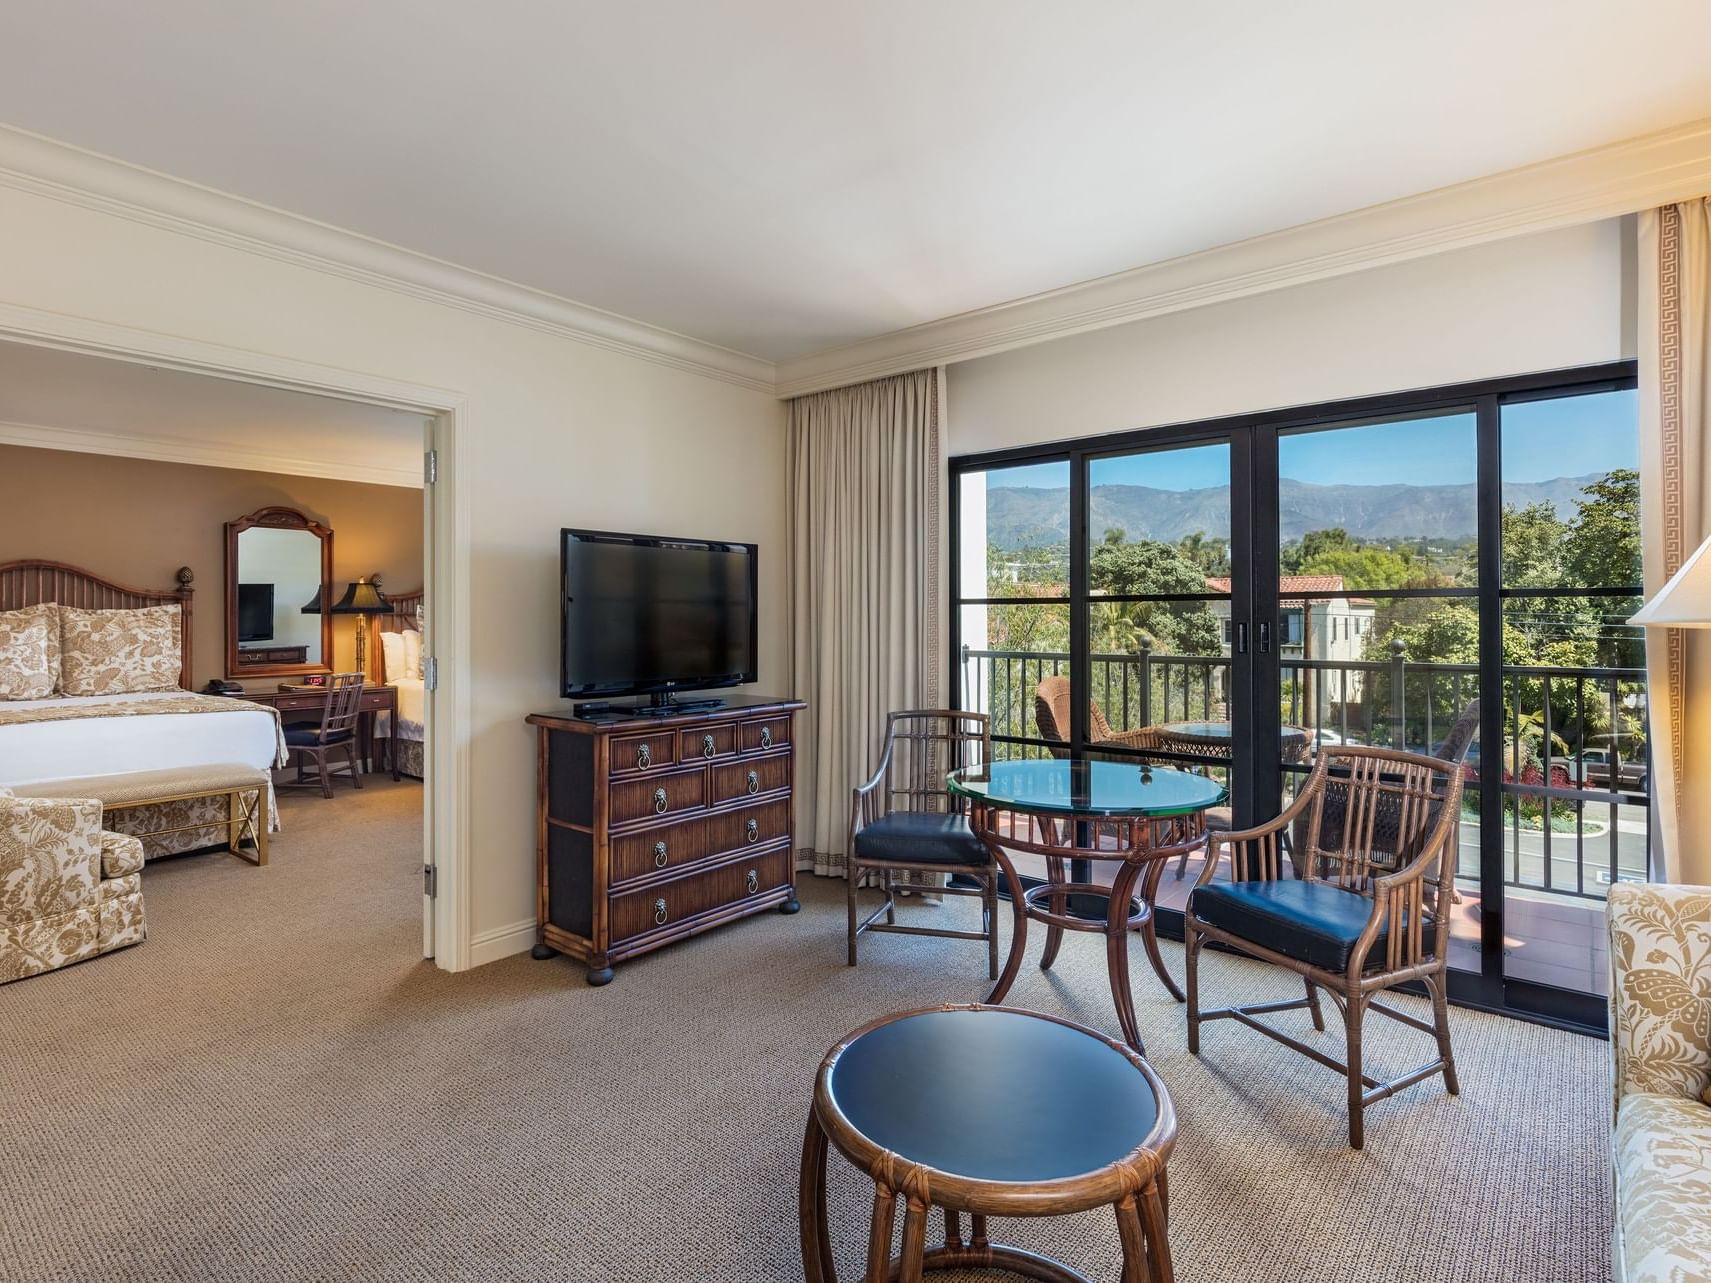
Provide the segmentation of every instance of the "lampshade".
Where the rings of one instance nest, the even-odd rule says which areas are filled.
[[[391,606],[375,584],[362,578],[349,584],[341,600],[332,607],[331,614],[378,614],[391,612]]]
[[[300,613],[307,615],[318,615],[324,612],[322,597],[323,592],[322,588],[318,587],[314,596],[310,601],[300,608]]]
[[[1631,624],[1649,626],[1695,627],[1711,627],[1711,548],[1709,537],[1677,571],[1657,594],[1627,621]]]

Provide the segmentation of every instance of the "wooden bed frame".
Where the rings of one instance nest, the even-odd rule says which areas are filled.
[[[193,574],[189,567],[180,567],[176,573],[177,586],[170,590],[147,590],[119,584],[72,565],[47,560],[15,560],[0,563],[0,612],[45,603],[55,603],[76,608],[102,610],[130,609],[177,604],[181,611],[181,660],[180,687],[186,690],[193,690],[192,669]]]
[[[367,671],[378,675],[380,684],[388,683],[389,678],[385,670],[384,653],[381,633],[400,633],[418,626],[416,614],[423,601],[424,589],[420,588],[409,592],[396,594],[385,591],[379,575],[372,575],[369,580],[380,586],[392,608],[390,613],[374,616],[374,627],[370,634],[370,652]]]

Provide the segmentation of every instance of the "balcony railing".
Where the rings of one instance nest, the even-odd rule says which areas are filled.
[[[1650,864],[1649,767],[1644,747],[1646,676],[1642,668],[1505,667],[1505,743],[1491,752],[1472,747],[1465,771],[1471,785],[1486,762],[1501,768],[1506,881],[1513,887],[1597,899],[1616,881],[1646,879]],[[1364,743],[1430,753],[1480,688],[1477,665],[1409,660],[1398,643],[1385,660],[1333,660],[1280,657],[1283,724],[1305,728],[1313,744]],[[1088,691],[1094,706],[1116,731],[1178,721],[1228,720],[1230,658],[1155,654],[1144,647],[1134,652],[1090,654]],[[1010,756],[1047,756],[1051,750],[1035,725],[1034,692],[1045,677],[1069,675],[1072,657],[1066,652],[965,649],[961,653],[961,706],[992,714],[992,733]],[[1478,880],[1479,792],[1468,788],[1458,873],[1465,880]],[[1631,738],[1618,731],[1625,721],[1642,729]]]

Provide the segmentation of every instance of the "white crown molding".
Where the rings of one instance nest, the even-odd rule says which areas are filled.
[[[1711,192],[1711,119],[1448,187],[981,310],[950,317],[778,364],[777,394],[792,397],[934,365],[958,362],[1089,331],[1510,237],[1622,215]]]
[[[397,246],[7,126],[0,126],[0,185],[31,193],[529,328],[755,390],[772,392],[775,372],[772,363]]]
[[[0,445],[59,450],[237,470],[329,479],[415,489],[424,487],[420,467],[390,468],[351,464],[325,458],[304,458],[187,439],[60,428],[0,421]]]

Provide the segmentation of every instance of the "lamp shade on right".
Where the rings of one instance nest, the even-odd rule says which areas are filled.
[[[1655,596],[1626,622],[1633,625],[1669,627],[1711,627],[1711,548],[1711,539],[1707,539],[1678,570]]]

